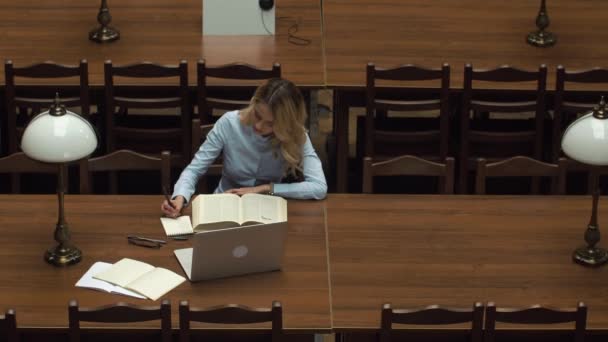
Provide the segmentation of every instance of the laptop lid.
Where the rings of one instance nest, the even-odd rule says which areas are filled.
[[[194,235],[193,240],[193,248],[175,250],[174,253],[191,281],[198,281],[239,275],[277,270],[281,269],[288,226],[287,221],[270,224],[251,225],[201,232]]]

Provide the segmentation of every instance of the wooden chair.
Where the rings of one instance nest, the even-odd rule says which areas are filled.
[[[440,177],[443,181],[439,183],[440,185],[440,192],[446,194],[452,194],[454,187],[454,158],[448,156],[445,160],[445,163],[439,163],[433,162],[413,156],[407,155],[380,162],[373,163],[371,158],[368,157],[364,158],[363,179],[363,193],[373,193],[373,179],[377,176],[390,176],[407,175],[430,176]]]
[[[408,310],[410,309],[393,309],[390,304],[384,304],[382,308],[381,321],[380,342],[390,342],[393,331],[393,323],[416,325],[440,325],[464,323],[472,322],[471,331],[470,342],[481,342],[482,338],[483,312],[483,305],[477,301],[471,309],[457,308],[446,308],[435,305],[429,306],[422,309]]]
[[[184,166],[190,161],[190,153],[191,113],[188,97],[188,76],[187,61],[182,61],[177,65],[160,65],[147,62],[123,66],[115,66],[108,60],[104,64],[105,86],[105,125],[106,153],[126,148],[142,153],[158,155],[158,151],[170,150],[173,158],[173,165]],[[150,87],[130,87],[126,85],[115,85],[115,77],[134,79],[144,79],[147,83],[160,82],[168,83],[173,79],[177,79],[177,85]],[[174,110],[179,108],[179,113],[167,115],[159,113],[134,113],[134,111],[148,110],[161,111]]]
[[[161,179],[161,189],[166,188],[170,188],[171,182],[171,153],[168,151],[163,151],[160,158],[142,154],[128,150],[119,150],[103,156],[81,160],[80,165],[80,194],[92,194],[91,173],[96,172],[108,171],[145,170],[155,170],[160,171]],[[112,182],[110,188],[110,193],[117,193],[116,183]]]
[[[95,308],[81,308],[76,300],[71,300],[69,304],[69,342],[79,342],[81,337],[81,331],[80,322],[117,323],[128,323],[160,320],[161,324],[161,342],[172,342],[171,329],[171,308],[169,300],[163,300],[160,306],[144,307],[137,306],[125,303],[121,303]]]
[[[536,305],[529,308],[522,309],[502,308],[497,308],[493,302],[489,302],[486,307],[486,312],[484,342],[494,342],[496,337],[496,330],[495,328],[496,322],[500,322],[516,324],[552,324],[574,322],[575,326],[574,336],[572,342],[584,342],[587,316],[587,308],[584,303],[579,302],[576,309],[559,310]]]
[[[80,107],[80,114],[88,118],[90,113],[88,70],[87,60],[81,60],[78,66],[56,64],[49,61],[22,67],[15,67],[10,59],[5,64],[5,96],[7,117],[6,122],[6,130],[3,132],[7,138],[7,148],[5,153],[9,154],[19,151],[19,142],[24,129],[31,118],[41,112],[49,108],[54,102],[57,92],[62,102],[66,107]],[[52,79],[55,84],[58,79],[67,79],[77,77],[79,81],[76,88],[72,85],[48,87],[41,87],[21,85],[16,85],[15,79]]]
[[[557,164],[546,163],[524,156],[515,157],[488,164],[486,160],[482,158],[477,159],[476,177],[475,194],[486,194],[486,178],[491,177],[550,177],[557,181],[552,182],[551,194],[565,194],[566,170],[566,161],[563,157]]]
[[[214,89],[209,88],[207,82],[207,78],[216,78],[224,80],[247,80],[251,81],[262,80],[281,77],[281,67],[279,63],[274,63],[271,69],[259,69],[250,65],[238,63],[230,64],[214,67],[207,67],[205,60],[199,60],[197,64],[197,99],[199,119],[202,124],[210,124],[215,122],[217,117],[213,115],[213,109],[224,110],[235,110],[244,108],[248,105],[255,89],[252,81],[252,86],[246,87],[234,87],[228,90]]]
[[[276,342],[281,341],[283,336],[282,309],[281,303],[277,301],[272,302],[272,309],[254,309],[244,306],[231,304],[204,309],[190,308],[188,301],[182,301],[179,308],[180,330],[180,342],[190,342],[190,322],[218,323],[219,324],[243,324],[267,322],[272,322],[271,333],[271,341]]]
[[[201,121],[197,118],[192,120],[192,156],[194,156],[202,144],[213,127],[213,124],[201,125]],[[221,155],[208,169],[205,175],[199,179],[197,186],[198,193],[204,194],[205,193],[209,193],[210,191],[208,183],[208,176],[221,176],[223,167]]]
[[[16,315],[14,309],[8,309],[4,315],[0,315],[0,336],[4,336],[0,339],[8,342],[17,342],[19,339],[17,330],[16,319]]]
[[[400,155],[410,154],[426,159],[442,163],[448,155],[449,125],[449,102],[450,68],[448,64],[443,64],[442,68],[432,69],[410,65],[404,65],[390,69],[378,68],[372,63],[368,63],[366,70],[366,107],[364,145],[364,156],[371,157],[375,162]],[[408,84],[421,84],[427,87],[431,84],[437,86],[430,91],[424,92],[417,92],[413,90],[393,87],[379,86],[377,81],[409,82]],[[438,117],[433,119],[413,118],[396,118],[388,116],[389,111],[417,112],[435,110],[439,111]]]
[[[494,161],[520,155],[529,156],[538,160],[543,160],[543,139],[545,115],[545,100],[547,68],[542,64],[537,71],[526,71],[507,66],[503,66],[490,70],[474,70],[471,64],[466,64],[464,72],[464,82],[460,120],[460,139],[458,192],[463,193],[469,192],[467,187],[469,171],[474,169],[476,159],[481,157]],[[527,82],[535,82],[535,92],[526,91],[490,92],[472,88],[474,81],[489,83],[494,87],[512,86],[516,83],[523,85]],[[510,120],[488,119],[471,119],[471,114],[496,113],[507,113],[518,115],[531,112],[535,114],[533,119],[518,119]],[[538,181],[534,180],[533,188],[538,188]]]
[[[596,94],[589,94],[589,92],[568,91],[566,88],[570,86],[575,88],[577,84],[598,84],[598,92],[604,92],[608,84],[608,69],[596,68],[587,70],[569,71],[563,66],[559,65],[556,72],[556,88],[554,100],[554,117],[552,127],[552,144],[550,160],[555,163],[559,158],[563,156],[561,152],[561,141],[562,135],[565,129],[577,116],[590,110],[599,102],[600,96]],[[592,173],[589,165],[585,165],[569,159],[567,159],[567,169],[573,171],[583,171],[587,173],[587,193],[591,194],[594,190],[591,185],[594,184],[594,178],[599,175]],[[604,174],[608,173],[604,168],[598,174]]]
[[[11,174],[17,175],[23,173],[54,174],[58,174],[60,165],[43,163],[30,158],[22,152],[16,152],[7,156],[0,158],[0,173]],[[21,192],[20,182],[11,183],[11,192],[16,194]],[[64,172],[65,177],[64,182],[67,186],[67,172]]]

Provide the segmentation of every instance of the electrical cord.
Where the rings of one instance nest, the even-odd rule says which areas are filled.
[[[276,19],[283,20],[292,20],[291,26],[288,29],[288,42],[292,44],[302,46],[306,46],[312,43],[312,40],[296,35],[299,29],[299,26],[301,22],[301,18],[299,17],[295,19],[291,17],[280,17]]]
[[[301,24],[301,17],[296,18],[286,16],[288,17],[277,17],[276,19],[277,21],[286,20],[284,21],[290,20],[290,25],[287,31],[287,38],[289,43],[300,46],[306,46],[312,43],[312,39],[309,39],[296,35],[299,29],[299,25]],[[263,24],[264,28],[269,35],[272,35],[272,32],[268,28],[265,23],[264,14],[262,10],[260,10],[261,19]]]

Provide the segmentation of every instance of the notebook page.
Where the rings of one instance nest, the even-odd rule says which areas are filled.
[[[156,300],[185,281],[185,278],[169,270],[162,268],[157,268],[152,271],[145,274],[134,281],[127,285],[127,288],[144,295],[152,300]]]
[[[142,299],[145,299],[145,297],[132,291],[111,284],[105,281],[94,279],[93,276],[99,273],[103,272],[114,266],[110,263],[100,262],[95,262],[89,269],[78,281],[75,285],[77,287],[96,289],[111,293],[115,293]]]
[[[127,284],[140,277],[144,274],[154,270],[153,266],[146,263],[127,258],[123,258],[123,259],[114,264],[111,268],[96,275],[94,275],[94,278],[108,282],[125,288]]]
[[[193,232],[192,224],[189,215],[185,215],[177,218],[176,219],[167,217],[161,217],[160,219],[164,230],[167,236],[172,236],[190,234],[194,233]]]

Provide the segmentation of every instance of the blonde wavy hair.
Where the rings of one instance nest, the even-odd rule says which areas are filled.
[[[254,107],[260,103],[264,103],[268,105],[273,115],[273,134],[271,138],[271,142],[274,147],[276,152],[280,153],[286,162],[285,168],[284,172],[285,176],[290,175],[297,177],[302,171],[302,147],[306,140],[306,134],[305,123],[307,115],[304,99],[297,87],[291,82],[287,80],[278,78],[272,78],[256,89],[248,107],[243,110],[243,124],[254,125]]]

